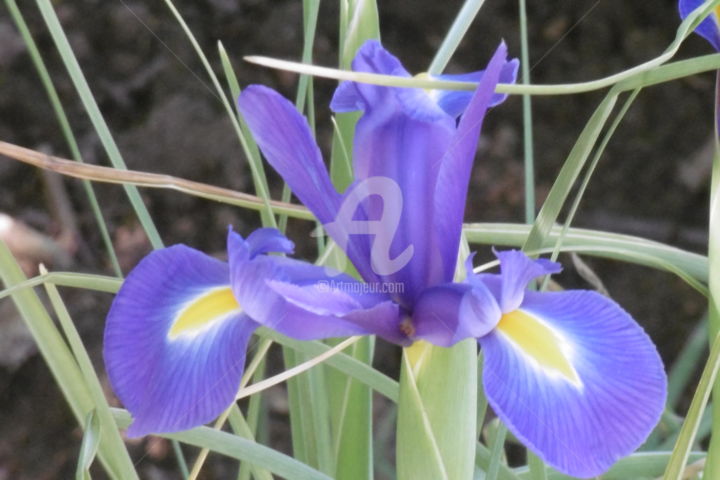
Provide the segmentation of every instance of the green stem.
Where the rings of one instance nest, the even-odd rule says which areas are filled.
[[[253,155],[253,147],[243,131],[242,120],[238,120],[232,106],[228,100],[216,75],[190,28],[171,0],[164,0],[167,6],[186,35],[207,73],[217,93],[218,97],[226,111],[248,160],[255,189],[257,194],[263,200],[263,208],[260,212],[262,224],[267,227],[276,227],[277,225],[270,203],[269,189],[263,166],[258,155]]]
[[[36,0],[39,9],[60,54],[67,70],[105,150],[113,166],[117,169],[126,170],[127,167],[95,99],[65,33],[55,12],[50,0]],[[131,185],[123,186],[143,228],[150,242],[155,249],[163,247],[163,243],[147,209],[136,187]]]
[[[709,304],[708,338],[713,341],[720,331],[720,308],[717,303],[720,296],[720,243],[720,141],[718,137],[720,106],[720,71],[718,71],[716,83],[715,118],[714,126],[715,146],[712,169],[709,214],[709,236],[708,240],[709,286],[710,293]],[[712,393],[713,397],[712,414],[712,431],[705,471],[705,478],[718,478],[720,474],[720,383],[714,383]]]
[[[499,422],[491,443],[491,450],[490,463],[487,471],[486,480],[497,480],[499,474],[501,463],[501,459],[503,455],[503,450],[506,437],[508,432],[507,428],[503,423]]]
[[[523,132],[524,166],[525,208],[525,222],[531,225],[535,219],[535,200],[534,177],[534,159],[532,113],[531,96],[525,93],[522,98],[523,114]],[[528,43],[527,20],[526,4],[525,0],[519,0],[521,52],[522,85],[530,85],[530,79],[529,50]]]
[[[428,69],[428,74],[435,75],[442,73],[446,67],[450,59],[456,50],[477,14],[484,3],[485,0],[466,0],[444,40],[432,61]]]
[[[46,66],[15,0],[4,0],[23,39],[43,85],[45,89],[73,158],[77,162],[84,163],[75,137],[61,102]],[[114,272],[118,277],[123,275],[101,210],[91,182],[83,179],[82,184],[99,228],[101,237],[109,256]]]

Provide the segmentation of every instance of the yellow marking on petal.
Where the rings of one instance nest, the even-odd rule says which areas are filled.
[[[543,321],[521,310],[515,310],[502,316],[497,328],[518,347],[521,351],[536,362],[544,370],[558,374],[576,386],[581,386],[582,384],[575,369],[569,359],[567,343],[562,337]]]
[[[187,333],[201,329],[216,320],[240,309],[240,306],[229,287],[225,287],[213,290],[197,298],[186,306],[177,316],[168,334],[169,338],[173,339],[182,334]]]
[[[714,9],[713,14],[715,18],[716,23],[720,23],[720,5],[719,5]]]

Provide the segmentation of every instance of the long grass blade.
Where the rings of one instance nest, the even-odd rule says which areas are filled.
[[[83,159],[74,134],[49,72],[19,8],[15,0],[5,0],[6,5],[27,47],[30,56],[48,96],[69,149],[74,160],[82,163]],[[115,250],[112,243],[106,224],[91,182],[83,179],[82,183],[92,211],[99,229],[100,235],[107,251],[115,274],[121,276],[122,274]]]
[[[79,455],[75,478],[77,480],[91,480],[90,472],[90,468],[98,452],[101,434],[100,427],[100,423],[95,413],[95,410],[91,410],[87,415],[85,421],[86,426],[81,445]]]
[[[640,92],[639,88],[634,90],[626,100],[605,134],[600,144],[594,154],[589,166],[586,170],[564,223],[562,232],[556,243],[556,246],[551,257],[552,260],[556,260],[559,254],[563,240],[569,229],[579,208],[580,203],[589,184],[591,178],[610,140],[620,123]]]
[[[631,235],[619,234],[588,229],[570,228],[564,237],[562,251],[574,251],[587,254],[651,267],[664,269],[664,265],[670,264],[700,282],[708,282],[708,268],[707,257],[658,242]],[[522,246],[528,235],[531,227],[519,224],[489,224],[477,223],[465,225],[464,231],[469,242],[500,246]],[[557,225],[552,227],[540,249],[552,248],[562,233],[562,227]]]
[[[126,165],[92,93],[85,77],[64,32],[50,0],[36,0],[41,13],[76,89],[105,150],[114,168],[120,170],[127,170]],[[134,185],[124,184],[124,188],[139,220],[153,247],[157,249],[163,246],[160,236],[141,198],[137,189]]]
[[[673,410],[677,407],[680,400],[688,385],[693,379],[695,373],[701,363],[700,360],[707,351],[708,346],[707,337],[707,313],[693,329],[691,334],[677,356],[668,375],[668,388],[667,405],[668,409]]]
[[[686,37],[720,4],[720,0],[708,0],[685,18],[677,29],[675,38],[662,54],[641,64],[612,75],[596,80],[572,84],[556,85],[515,85],[499,84],[496,91],[501,93],[539,95],[561,95],[582,93],[609,87],[631,79],[636,80],[641,79],[648,72],[656,69],[671,59],[678,50]],[[475,84],[467,82],[443,82],[415,79],[403,79],[392,76],[353,72],[292,62],[260,56],[247,56],[246,61],[273,68],[340,80],[347,80],[382,85],[434,89],[461,89],[474,90]],[[718,59],[720,55],[712,55],[712,62]],[[340,67],[347,70],[347,65]],[[635,86],[628,89],[638,88]]]
[[[36,293],[32,289],[26,288],[14,292],[12,298],[35,341],[39,350],[78,422],[84,429],[86,416],[93,408],[93,400],[82,373],[71,352]],[[127,457],[127,453],[122,443],[114,448],[108,443],[101,443],[98,454],[101,461],[112,478],[119,479],[134,479],[138,478],[133,466]],[[27,280],[5,243],[0,240],[0,277],[7,288]]]
[[[483,4],[485,0],[466,0],[454,21],[448,33],[445,37],[440,47],[437,51],[428,69],[429,74],[434,75],[442,73],[467,32]]]
[[[708,339],[715,339],[720,332],[720,277],[720,206],[720,69],[716,75],[716,83],[714,119],[714,150],[711,177],[709,215],[708,259],[709,265],[709,285],[710,293],[708,311]],[[705,475],[709,478],[720,476],[720,383],[716,383],[713,387],[713,410],[712,433],[708,450],[708,456]]]
[[[99,379],[94,369],[88,353],[64,303],[55,285],[46,282],[44,286],[76,362],[83,376],[84,383],[94,404],[92,421],[98,421],[98,433],[102,432],[97,439],[104,447],[105,451],[111,451],[125,470],[119,473],[125,476],[133,476],[134,472],[131,459],[115,426],[109,406]],[[40,265],[40,274],[46,274],[45,266]],[[91,424],[85,428],[91,428]]]
[[[273,227],[277,226],[270,204],[269,190],[263,166],[258,156],[254,155],[248,139],[249,135],[241,127],[240,122],[235,116],[240,114],[232,107],[214,71],[191,30],[171,0],[164,1],[190,42],[207,73],[216,91],[217,95],[226,111],[248,160],[256,193],[262,199],[264,207],[260,212],[263,225]]]
[[[681,430],[678,440],[674,448],[664,475],[663,480],[681,480],[683,472],[687,463],[700,422],[701,417],[711,393],[720,365],[720,333],[714,339],[711,350],[702,375]],[[706,475],[711,473],[706,469]]]
[[[262,211],[268,207],[263,200],[256,196],[240,192],[167,175],[127,170],[119,170],[112,168],[78,163],[0,141],[0,154],[41,168],[77,178],[86,179],[108,183],[140,186],[173,190],[193,195],[198,197],[247,208],[253,210]],[[274,201],[270,201],[270,209],[297,218],[314,219],[311,213],[301,206]]]
[[[563,166],[557,176],[522,249],[526,251],[539,249],[544,242],[547,235],[558,217],[568,195],[588,157],[617,100],[617,94],[611,92],[603,100],[593,114],[580,135]]]
[[[186,444],[208,449],[214,452],[237,460],[250,462],[260,466],[277,475],[290,480],[332,480],[329,476],[320,472],[293,458],[275,450],[247,439],[226,432],[218,431],[208,427],[199,427],[178,433],[159,435],[165,438],[174,439]],[[119,428],[125,428],[130,424],[131,418],[127,411],[120,409],[113,409],[113,415]]]

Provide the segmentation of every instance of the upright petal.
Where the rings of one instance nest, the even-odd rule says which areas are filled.
[[[450,115],[457,118],[464,113],[473,97],[474,91],[456,90],[432,90],[430,95],[443,110]],[[480,82],[484,75],[485,71],[480,69],[480,71],[462,74],[445,74],[430,76],[429,77],[436,80],[462,82]],[[519,64],[519,59],[511,59],[502,66],[499,78],[499,83],[508,84],[514,84],[516,80]],[[492,97],[489,106],[491,107],[496,106],[505,101],[508,95],[496,93]]]
[[[309,208],[322,224],[326,224],[335,221],[343,198],[334,188],[322,159],[321,154],[313,138],[306,120],[289,101],[273,90],[259,85],[251,85],[245,89],[238,99],[238,105],[259,147],[267,160],[280,175],[303,204]],[[369,249],[366,239],[351,238],[348,243],[341,238],[334,238],[346,248],[346,253],[361,275],[368,281],[376,281],[377,277],[370,266]]]
[[[317,217],[323,223],[333,220],[337,211],[341,197],[333,186],[319,150],[312,135],[306,120],[289,101],[273,90],[259,85],[250,85],[243,91],[238,100],[239,107],[259,147],[267,160],[291,188],[293,192]]]
[[[243,313],[229,286],[229,271],[227,265],[187,246],[177,245],[151,253],[129,274],[113,303],[107,319],[104,343],[104,358],[110,381],[115,392],[135,419],[127,434],[134,436],[183,430],[209,422],[231,404],[238,389],[244,368],[245,350],[252,333],[258,325]]]
[[[538,277],[549,274],[559,273],[562,269],[561,264],[545,259],[531,259],[521,251],[515,250],[495,252],[500,262],[501,293],[499,301],[502,312],[507,314],[519,307],[522,302],[529,283]]]
[[[393,100],[393,106],[403,108],[406,114],[417,118],[431,121],[446,118],[443,110],[437,106],[436,102],[422,89],[387,87],[369,84],[345,81],[341,83],[333,96],[330,107],[336,113],[359,111],[382,107],[383,103],[389,99]],[[411,76],[396,57],[386,50],[382,46],[377,40],[367,40],[358,50],[352,64],[352,70],[359,72],[365,72],[404,77]],[[359,169],[363,171],[367,168],[363,166]],[[400,105],[395,104],[396,100]]]
[[[285,335],[301,340],[309,340],[356,335],[376,334],[392,342],[403,344],[409,342],[400,329],[400,314],[398,306],[389,300],[386,295],[373,293],[368,285],[330,269],[287,258],[260,255],[250,260],[244,254],[244,240],[236,233],[230,232],[228,239],[231,284],[233,291],[247,313],[256,321]]]
[[[720,31],[718,27],[720,20],[720,7],[718,7],[704,20],[703,20],[694,31],[710,42],[713,47],[718,51],[720,51]],[[684,19],[693,11],[705,3],[704,0],[679,0],[678,6],[679,8],[680,17]]]
[[[431,229],[436,232],[439,255],[443,260],[443,278],[447,281],[451,280],[454,272],[460,237],[471,170],[484,117],[493,99],[495,89],[506,62],[506,47],[503,42],[498,48],[490,61],[466,110],[459,123],[457,130],[447,144],[438,164],[438,169],[432,174],[436,176],[436,182],[429,196],[432,200],[424,211],[433,212]]]
[[[480,339],[485,358],[483,376],[486,394],[493,409],[516,436],[550,465],[569,475],[585,478],[601,475],[618,459],[631,453],[642,444],[659,419],[664,407],[666,392],[666,381],[661,361],[650,339],[628,314],[612,301],[594,292],[584,291],[569,291],[550,293],[527,292],[520,309],[503,316],[496,330]]]
[[[442,278],[444,267],[432,229],[433,194],[437,178],[440,160],[448,149],[455,130],[455,120],[441,110],[423,90],[352,83],[344,83],[337,90],[331,106],[335,111],[347,111],[354,107],[362,110],[363,114],[356,126],[353,153],[356,180],[388,179],[394,183],[401,194],[398,200],[393,190],[378,194],[364,205],[368,220],[387,219],[389,208],[398,209],[398,223],[388,227],[394,234],[387,257],[393,260],[412,247],[412,256],[399,270],[379,275],[385,282],[403,282],[405,289],[399,300],[408,307],[427,285],[452,280]],[[398,60],[372,40],[361,47],[353,63],[353,70],[401,76],[409,76]],[[367,236],[367,243],[373,242],[372,236]]]
[[[248,237],[246,241],[249,251],[250,258],[258,255],[273,252],[289,254],[293,253],[294,249],[294,244],[278,230],[274,228],[259,228],[251,233]]]

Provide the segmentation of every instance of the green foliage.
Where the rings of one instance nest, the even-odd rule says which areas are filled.
[[[644,450],[619,461],[603,478],[616,479],[682,478],[688,464],[705,459],[698,442],[712,432],[707,479],[720,470],[720,400],[713,402],[714,422],[706,409],[720,364],[719,317],[718,311],[720,258],[718,252],[720,159],[715,158],[711,188],[710,247],[707,257],[643,238],[571,227],[578,207],[609,142],[636,97],[649,87],[720,68],[720,54],[670,62],[691,31],[720,3],[710,0],[681,23],[671,44],[658,57],[608,77],[575,84],[539,85],[530,84],[527,45],[523,42],[523,83],[499,86],[497,91],[524,96],[526,218],[529,224],[467,224],[463,233],[470,244],[522,246],[529,254],[575,252],[641,265],[675,274],[709,299],[709,336],[700,325],[670,372],[667,414]],[[566,479],[530,453],[526,467],[508,467],[504,453],[505,443],[513,441],[504,425],[494,422],[484,428],[488,401],[483,394],[475,342],[465,341],[451,349],[417,345],[403,353],[400,382],[393,380],[372,367],[374,340],[364,338],[345,353],[337,353],[287,382],[294,457],[285,455],[262,444],[262,394],[252,394],[247,417],[236,407],[226,413],[235,434],[204,426],[164,437],[243,462],[237,478],[331,479],[368,480],[374,478],[372,396],[377,393],[398,405],[397,473],[398,479]],[[0,297],[12,297],[84,434],[78,448],[76,479],[87,479],[96,459],[111,479],[139,478],[119,430],[129,424],[128,413],[109,407],[96,372],[57,286],[115,293],[122,282],[120,268],[91,183],[86,180],[84,187],[116,277],[64,272],[45,273],[27,280],[6,245],[0,241],[0,274],[5,288]],[[408,79],[348,72],[352,57],[363,40],[380,37],[378,8],[375,0],[340,0],[339,71],[310,65],[320,5],[318,0],[303,0],[304,41],[301,54],[304,65],[259,58],[257,62],[302,73],[297,90],[297,107],[305,112],[314,126],[313,75],[407,87],[473,89],[473,84],[452,84],[417,78]],[[534,199],[531,99],[532,95],[569,95],[595,90],[607,90],[582,130],[555,179],[536,218]],[[229,53],[218,43],[219,58],[228,89],[224,88],[175,4],[166,0],[166,5],[191,44],[212,83],[247,158],[257,196],[239,200],[218,191],[189,193],[259,211],[263,225],[285,227],[288,217],[311,219],[306,210],[272,202],[260,153],[233,102],[241,90]],[[64,66],[113,167],[119,172],[127,168],[61,25],[52,1],[36,1]],[[40,75],[74,160],[82,161],[69,121],[63,109],[41,51],[35,45],[15,0],[4,0]],[[330,170],[335,186],[342,192],[352,180],[352,142],[357,113],[336,116]],[[260,365],[271,342],[281,344],[287,369],[328,352],[332,347],[320,342],[299,342],[261,327],[256,334],[267,342],[254,361]],[[428,69],[432,73],[442,72],[482,6],[483,0],[466,1]],[[154,248],[162,247],[161,238],[135,184],[123,181],[126,195]],[[320,264],[332,263],[339,254],[333,243],[320,243]],[[701,345],[714,338],[699,384],[692,386],[693,374],[703,362]],[[59,323],[55,324],[33,287],[44,286]],[[679,416],[679,399],[692,390],[691,406],[684,417]],[[519,2],[521,31],[527,30],[524,1]],[[255,384],[265,377],[262,366],[253,374]],[[175,188],[162,183],[143,184],[160,188]],[[623,106],[616,110],[617,101],[626,96]],[[178,446],[181,470],[186,469]]]

